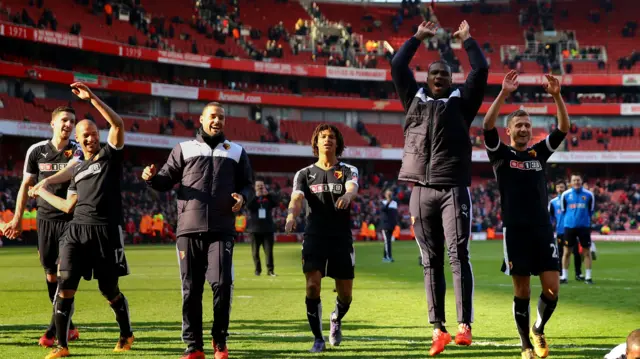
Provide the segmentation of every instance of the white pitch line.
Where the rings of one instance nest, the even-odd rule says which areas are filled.
[[[427,343],[429,338],[425,337],[424,341],[408,340],[400,340],[390,337],[373,337],[347,336],[345,338],[357,341],[379,342],[412,344]],[[239,337],[250,336],[255,336],[277,338],[310,338],[310,336],[305,334],[285,334],[256,332],[229,332],[230,335]],[[597,347],[585,347],[577,345],[567,344],[569,345],[550,345],[551,348],[571,349],[601,351],[611,351],[613,347],[609,348]],[[518,344],[509,344],[486,341],[473,341],[472,346],[488,347],[490,346],[494,347],[517,348],[521,346]],[[152,327],[136,328],[134,323],[133,328],[135,332],[176,332],[180,330],[178,325],[175,329],[156,328]],[[111,330],[116,327],[90,326],[92,327],[77,326],[78,329],[90,331]],[[0,328],[9,325],[0,324]]]
[[[371,342],[379,341],[411,344],[427,342],[429,338],[425,337],[425,341],[405,340],[398,340],[397,338],[383,337],[371,337],[347,336],[344,338],[360,341],[373,341]],[[246,336],[279,337],[300,338],[309,338],[309,335],[293,334],[282,334],[258,332],[230,332],[229,335]],[[614,348],[584,347],[577,345],[552,345],[551,347],[567,349],[592,350],[605,351],[609,351]],[[484,346],[507,347],[520,347],[520,344],[509,344],[493,342],[478,341],[474,341],[471,346]]]

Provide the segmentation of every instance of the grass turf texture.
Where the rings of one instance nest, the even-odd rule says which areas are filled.
[[[313,341],[306,319],[304,299],[304,277],[301,273],[300,244],[275,244],[276,278],[255,275],[248,244],[237,244],[234,254],[235,285],[229,342],[231,358],[386,358],[426,358],[430,345],[431,327],[428,323],[422,271],[417,262],[418,251],[414,242],[394,242],[395,263],[382,263],[383,244],[379,243],[357,243],[357,261],[353,304],[343,323],[343,344],[322,354],[307,353]],[[180,338],[181,318],[181,302],[180,285],[175,247],[170,246],[129,246],[126,251],[132,274],[122,279],[120,285],[130,304],[131,318],[136,337],[132,351],[120,354],[111,352],[119,335],[113,313],[97,289],[97,282],[82,281],[76,298],[74,320],[80,329],[81,339],[70,346],[72,356],[79,358],[179,358],[184,348]],[[572,281],[561,287],[559,306],[546,329],[551,349],[551,358],[601,358],[612,348],[623,341],[628,333],[640,326],[640,279],[636,262],[640,255],[640,243],[598,243],[598,260],[594,262],[594,286]],[[35,248],[0,248],[0,358],[43,358],[48,351],[36,345],[50,318],[51,308],[46,292],[44,275]],[[469,347],[449,345],[441,357],[472,358],[520,358],[519,341],[512,314],[512,292],[510,278],[498,271],[502,254],[502,242],[472,242],[471,251],[476,286],[474,295],[475,315],[473,346]],[[328,318],[335,305],[332,279],[324,279],[322,293],[324,335],[328,337]],[[448,285],[447,310],[449,332],[456,333],[455,305],[450,273],[446,267]],[[209,331],[212,318],[212,293],[205,286],[204,305],[205,344],[210,340]],[[535,321],[540,286],[537,278],[532,278],[531,323]],[[208,357],[214,357],[208,344],[205,349]]]

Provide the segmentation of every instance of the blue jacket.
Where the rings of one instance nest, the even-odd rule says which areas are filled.
[[[587,190],[583,189],[576,190],[572,188],[562,193],[561,199],[561,208],[564,213],[564,228],[591,228],[591,217],[595,208],[595,199],[593,193]]]
[[[561,236],[564,232],[564,213],[561,208],[560,201],[560,195],[558,195],[549,202],[548,209],[551,221],[551,224],[555,222],[556,228],[556,233]]]

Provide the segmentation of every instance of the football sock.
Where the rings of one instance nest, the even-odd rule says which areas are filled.
[[[521,343],[522,349],[532,349],[533,347],[529,337],[529,305],[530,299],[525,297],[525,299],[514,297],[513,311],[517,329],[521,339]]]
[[[55,295],[57,290],[57,282],[52,282],[46,281],[47,285],[49,297],[51,302],[53,303],[55,299]]]
[[[312,299],[307,297],[305,300],[306,304],[307,312],[307,316],[311,331],[316,339],[323,339],[322,332],[322,308],[321,299],[319,298]]]
[[[51,338],[55,336],[55,308],[56,310],[55,303],[55,299],[57,287],[57,282],[50,282],[46,281],[47,285],[49,297],[52,303],[53,303],[52,308],[52,314],[50,322],[45,334],[47,338]]]
[[[538,302],[537,313],[537,319],[535,324],[533,330],[536,334],[544,333],[544,327],[552,315],[557,305],[558,298],[552,299],[547,298],[544,294],[541,294]]]
[[[74,309],[74,297],[70,298],[57,298],[55,301],[55,316],[56,336],[58,341],[58,345],[62,347],[68,347],[68,333],[70,324]]]
[[[337,315],[337,321],[341,321],[348,311],[350,307],[352,297],[349,297],[343,298],[349,301],[347,303],[343,303],[338,296],[336,299],[336,306],[334,311]]]
[[[110,301],[110,306],[115,314],[117,323],[118,323],[120,330],[120,336],[127,338],[133,335],[132,333],[130,320],[128,302],[125,296],[121,292],[112,303]]]
[[[568,269],[562,269],[562,272],[561,279],[567,279],[568,275]]]
[[[592,270],[590,269],[586,269],[586,275],[585,279],[591,279],[592,277]]]
[[[437,329],[441,330],[442,332],[447,333],[447,331],[445,325],[441,322],[435,322],[434,325],[434,330]]]

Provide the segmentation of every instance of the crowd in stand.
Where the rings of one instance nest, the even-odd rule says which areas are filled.
[[[123,227],[128,243],[168,242],[175,241],[175,228],[177,219],[176,192],[159,193],[150,189],[139,177],[139,173],[128,168],[125,172],[122,183],[122,197],[124,210]],[[586,185],[594,193],[596,200],[596,208],[593,218],[592,230],[607,234],[616,231],[637,230],[640,219],[640,185],[634,183],[634,179],[628,178],[624,180],[595,180]],[[408,207],[411,190],[410,186],[380,174],[372,174],[361,178],[360,194],[352,205],[352,229],[359,231],[364,225],[371,231],[378,227],[381,217],[381,203],[383,191],[388,188],[393,191],[393,196],[399,205],[399,226],[402,231],[410,228],[411,220]],[[472,231],[477,232],[501,232],[503,227],[497,183],[493,179],[476,183],[471,188],[473,211]],[[15,206],[15,199],[21,180],[18,176],[5,174],[0,177],[0,219],[6,222],[11,220]],[[274,209],[273,216],[276,226],[276,232],[284,232],[284,228],[291,191],[291,178],[282,186],[267,176],[265,183],[271,192],[278,198],[279,206]],[[26,218],[22,217],[25,231],[24,240],[35,240],[35,200],[30,199],[27,204]],[[297,231],[303,233],[305,223],[302,215],[298,220]],[[549,181],[549,194],[555,194],[555,183]]]
[[[271,58],[283,58],[282,43],[288,44],[296,55],[304,48],[308,48],[312,60],[318,62],[321,58],[326,65],[365,68],[375,67],[373,59],[362,61],[354,54],[366,54],[375,58],[383,52],[388,61],[392,56],[389,51],[378,52],[381,43],[370,40],[360,45],[351,24],[328,21],[322,14],[321,6],[313,2],[308,10],[312,21],[300,19],[292,29],[286,29],[281,21],[268,29],[268,40],[262,49],[254,45],[250,39],[260,39],[263,35],[259,29],[250,28],[248,39],[239,34],[246,26],[239,19],[240,6],[237,0],[219,3],[209,0],[198,1],[192,17],[188,19],[148,13],[138,0],[97,0],[90,3],[86,0],[76,0],[79,4],[89,7],[94,15],[103,16],[107,27],[111,25],[122,9],[129,14],[128,21],[147,38],[140,41],[135,33],[129,36],[128,43],[133,46],[143,45],[152,48],[181,52],[170,40],[176,38],[191,42],[191,52],[195,54],[203,52],[202,45],[196,42],[189,33],[178,33],[174,25],[188,23],[198,33],[223,45],[230,37],[253,58],[259,61]],[[603,50],[599,47],[577,49],[573,32],[567,32],[568,38],[563,41],[567,46],[561,51],[555,51],[556,47],[541,43],[535,48],[528,48],[524,53],[538,54],[537,61],[545,73],[551,70],[560,71],[560,55],[566,59],[594,59],[599,61],[599,66],[602,70],[606,65],[600,55]],[[361,33],[370,33],[384,26],[391,26],[397,33],[400,26],[408,20],[418,23],[423,20],[438,23],[434,2],[421,2],[417,0],[403,0],[388,25],[366,13],[363,14],[363,28],[354,30]],[[531,3],[523,0],[519,2],[530,6],[521,8],[518,18],[521,26],[528,29],[526,37],[530,44],[534,44],[534,28],[540,27],[544,30],[554,30],[553,16],[569,17],[568,10],[555,11],[550,2]],[[30,0],[29,5],[44,9],[37,21],[31,18],[25,8],[8,14],[11,22],[56,31],[57,27],[56,15],[44,5],[44,0]],[[438,50],[442,59],[450,63],[454,72],[460,72],[460,63],[451,48],[451,32],[439,28],[438,33],[427,44],[428,50]],[[311,47],[303,46],[302,42],[309,34],[313,24],[336,27],[343,34],[339,36],[321,35]],[[482,14],[491,14],[511,11],[506,5],[480,3],[476,11],[472,5],[460,6],[463,13],[478,11]],[[598,8],[594,8],[589,15],[589,20],[595,24],[599,24],[601,11],[608,12],[613,11],[613,1],[603,0]],[[634,51],[627,56],[617,59],[619,70],[630,69],[640,60],[640,56]],[[638,21],[628,21],[621,30],[621,37],[635,37]],[[504,58],[504,64],[512,69],[522,69],[521,54]],[[213,54],[213,50],[204,52],[210,55],[229,57],[221,47]],[[81,26],[78,22],[71,27],[71,34],[81,35]],[[331,45],[340,44],[341,53],[331,52]],[[566,62],[564,72],[571,73],[574,66]],[[482,48],[488,52],[493,51],[491,44],[485,43]]]

